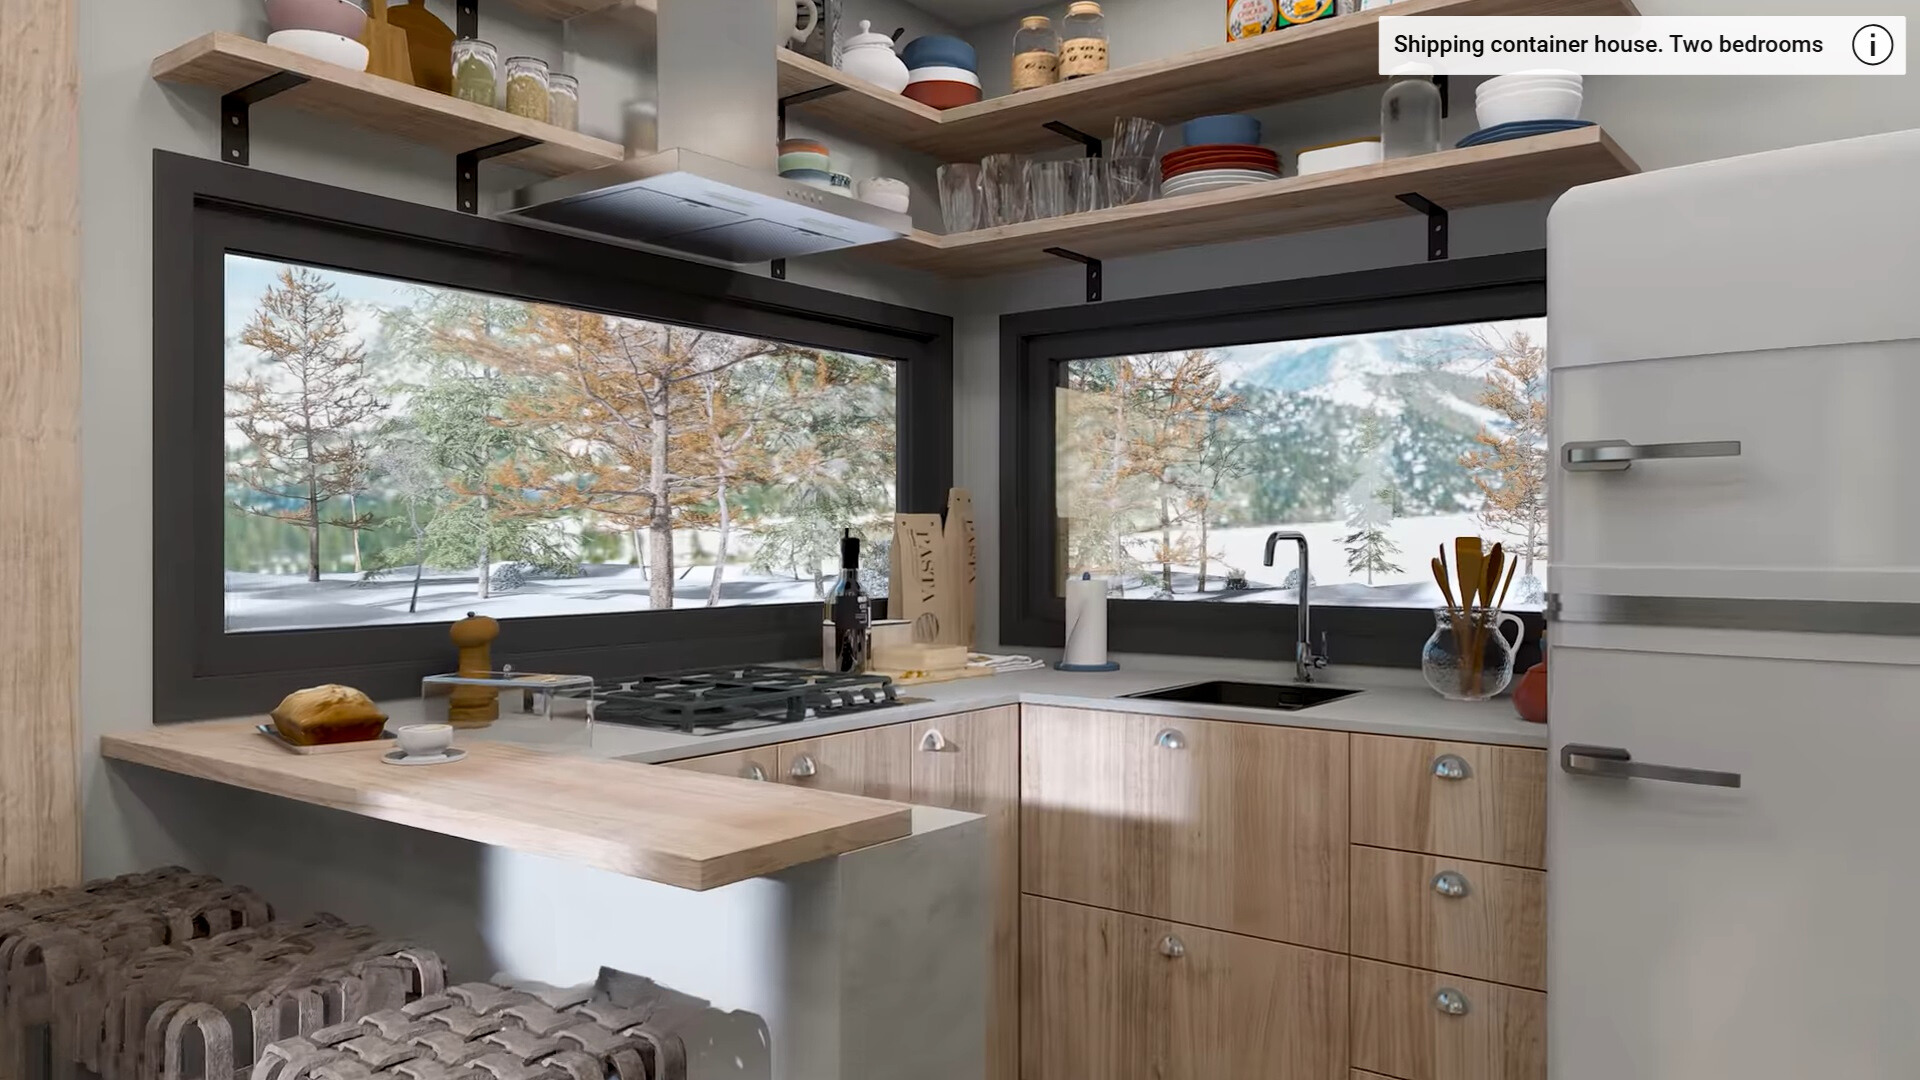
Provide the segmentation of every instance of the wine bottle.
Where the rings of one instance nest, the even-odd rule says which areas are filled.
[[[863,673],[868,666],[870,634],[870,599],[859,584],[859,539],[848,531],[844,532],[841,544],[841,567],[840,576],[831,596],[831,611],[834,631],[836,671],[846,673]]]

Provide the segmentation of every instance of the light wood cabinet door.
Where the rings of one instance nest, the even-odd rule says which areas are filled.
[[[988,818],[993,911],[987,1020],[987,1077],[991,1080],[1017,1080],[1019,1065],[1019,921],[1018,850],[1020,709],[1011,706],[919,721],[908,726],[912,751],[911,802],[979,813]]]
[[[912,792],[912,761],[909,724],[893,725],[786,743],[778,747],[778,777],[784,782],[820,790],[905,802],[910,801]]]
[[[1257,724],[1191,720],[1086,710],[1027,707],[1022,718],[1021,871],[1023,892],[1340,952],[1347,949],[1348,770],[1346,734]]]
[[[1332,953],[1030,896],[1022,908],[1023,1080],[1220,1080],[1239,1077],[1267,1080],[1347,1080],[1347,958]]]
[[[1546,994],[1372,961],[1352,958],[1351,1064],[1357,1068],[1404,1080],[1546,1080]]]
[[[1541,990],[1546,990],[1546,874],[1540,871],[1420,854],[1356,846],[1350,852],[1350,951],[1357,956]]]
[[[711,774],[771,782],[777,782],[781,776],[777,746],[761,747],[670,762],[668,767]]]
[[[1546,784],[1547,754],[1542,750],[1364,735],[1352,736],[1353,843],[1542,869],[1545,865]]]

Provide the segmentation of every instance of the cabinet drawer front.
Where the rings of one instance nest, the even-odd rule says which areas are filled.
[[[1344,733],[1069,709],[1027,708],[1022,719],[1022,888],[1026,892],[1238,933],[1341,951],[1346,950],[1347,826],[1347,737]]]
[[[1547,755],[1541,750],[1363,735],[1352,738],[1353,843],[1536,868],[1545,868],[1546,779]]]
[[[1335,954],[1030,896],[1022,907],[1022,1035],[1024,1080],[1209,1080],[1262,1076],[1286,1080],[1347,1080],[1347,958]]]
[[[777,782],[780,778],[778,749],[772,745],[757,748],[676,761],[668,763],[668,767],[717,775],[771,782]]]
[[[839,793],[905,802],[911,799],[912,763],[908,725],[895,725],[779,744],[779,777],[783,782]]]
[[[1546,874],[1540,871],[1427,855],[1356,846],[1350,852],[1351,953],[1368,958],[1537,989],[1546,990]]]
[[[1546,994],[1355,958],[1352,962],[1352,1067],[1404,1080],[1543,1080],[1546,1076]]]

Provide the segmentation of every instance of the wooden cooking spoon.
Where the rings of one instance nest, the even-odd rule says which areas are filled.
[[[1442,558],[1436,556],[1431,561],[1434,576],[1445,598],[1450,615],[1455,611],[1457,606],[1451,584],[1449,583],[1446,566]]]

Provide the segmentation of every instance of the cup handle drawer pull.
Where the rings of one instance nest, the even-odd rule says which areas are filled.
[[[1470,892],[1470,882],[1462,875],[1453,871],[1445,871],[1436,875],[1431,882],[1433,890],[1441,896],[1452,899],[1467,897]]]
[[[1180,731],[1173,729],[1162,729],[1155,737],[1154,743],[1157,747],[1172,750],[1182,750],[1186,748],[1187,742],[1185,735]]]
[[[1432,775],[1437,779],[1449,781],[1459,781],[1471,778],[1472,770],[1466,759],[1454,754],[1445,754],[1435,758],[1431,765]]]
[[[1159,950],[1162,955],[1169,958],[1176,959],[1183,957],[1186,951],[1184,944],[1177,936],[1169,934],[1163,937],[1159,945]]]
[[[755,781],[767,781],[767,776],[763,768],[758,763],[748,763],[741,771],[741,777]]]
[[[805,779],[817,775],[817,767],[811,756],[803,754],[796,758],[790,769],[790,777],[797,779]]]
[[[1566,471],[1621,471],[1629,469],[1634,461],[1730,457],[1742,456],[1742,444],[1738,441],[1705,441],[1636,445],[1621,439],[1569,443],[1562,446]]]
[[[1439,990],[1435,995],[1433,1001],[1435,1007],[1439,1012],[1451,1016],[1464,1016],[1470,1012],[1470,1003],[1464,994],[1456,989],[1449,987]]]
[[[930,729],[922,738],[919,749],[924,752],[942,752],[948,749],[948,743],[943,734],[937,729]]]

